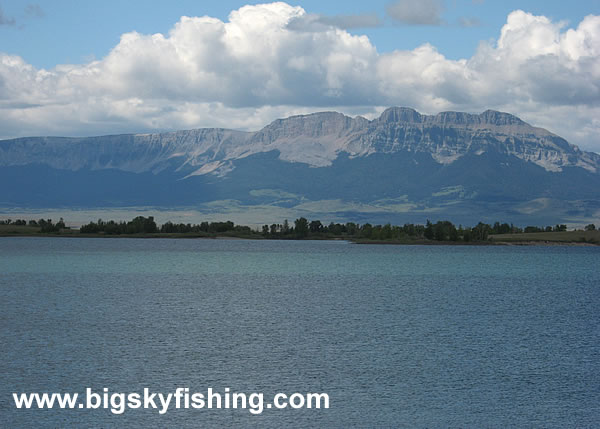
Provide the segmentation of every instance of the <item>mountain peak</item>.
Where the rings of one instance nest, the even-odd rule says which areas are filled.
[[[478,115],[463,112],[449,111],[441,112],[435,115],[423,115],[414,109],[407,107],[390,107],[384,111],[376,121],[386,123],[432,123],[462,125],[469,125],[486,124],[499,126],[508,125],[528,125],[519,118],[511,114],[493,110],[487,110]]]
[[[258,133],[262,135],[269,135],[273,138],[291,137],[300,136],[310,137],[331,136],[337,136],[361,127],[367,120],[361,117],[352,118],[341,113],[330,111],[301,115],[297,115],[286,118],[276,120],[262,129]]]
[[[277,127],[283,124],[304,123],[316,123],[333,122],[342,121],[346,119],[352,119],[341,113],[333,111],[324,111],[322,112],[318,112],[306,114],[302,114],[290,116],[286,118],[281,118],[275,120],[264,128],[271,127]]]
[[[390,107],[383,112],[377,120],[377,121],[386,123],[393,122],[411,122],[409,123],[417,122],[417,123],[422,121],[422,115],[414,109],[406,107]]]
[[[507,113],[488,109],[479,115],[483,123],[498,125],[528,125],[517,116]]]

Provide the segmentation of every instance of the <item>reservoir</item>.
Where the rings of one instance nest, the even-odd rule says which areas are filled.
[[[556,246],[433,246],[359,245],[341,241],[306,241],[21,237],[0,239],[0,426],[5,427],[573,427],[591,427],[600,425],[600,247]],[[243,409],[171,409],[162,415],[155,409],[128,409],[117,415],[109,409],[16,409],[12,393],[104,391],[117,392],[174,392],[179,386],[202,392],[210,387],[216,391],[263,392],[266,399],[279,392],[326,392],[330,398],[329,409],[266,409],[258,415]]]

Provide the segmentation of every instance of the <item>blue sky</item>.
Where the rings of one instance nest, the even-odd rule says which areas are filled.
[[[0,25],[0,51],[19,55],[36,67],[51,68],[58,64],[87,62],[90,58],[102,58],[118,43],[121,34],[134,30],[146,34],[161,33],[166,34],[181,16],[212,16],[225,21],[231,11],[247,4],[265,3],[224,0],[218,2],[193,0],[156,1],[138,0],[117,1],[109,0],[98,2],[75,0],[44,0],[28,3],[24,1],[0,1],[5,19],[14,20],[16,25]],[[386,15],[386,6],[393,2],[386,0],[362,1],[358,0],[331,1],[311,0],[293,2],[289,4],[302,6],[307,12],[329,16],[375,14],[381,21],[381,26],[349,29],[352,34],[366,34],[381,53],[398,49],[412,49],[428,41],[447,57],[452,59],[467,58],[473,54],[480,41],[495,38],[510,12],[519,9],[538,15],[543,15],[558,21],[566,21],[572,26],[577,24],[588,14],[600,15],[600,0],[555,1],[523,0],[461,0],[445,1],[440,16],[443,21],[441,25],[400,25]],[[474,26],[461,28],[461,18],[469,19]]]
[[[489,108],[515,113],[532,124],[547,128],[584,148],[600,152],[600,7],[600,0],[575,1],[393,0],[303,1],[263,5],[239,1],[88,1],[60,0],[28,2],[0,0],[0,138],[28,135],[83,135],[154,131],[217,126],[256,130],[277,117],[320,110],[333,110],[372,117],[391,105],[411,106],[426,114],[449,109],[478,113]],[[181,16],[200,17],[185,21]]]

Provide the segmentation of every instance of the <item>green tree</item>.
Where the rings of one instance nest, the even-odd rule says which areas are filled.
[[[469,228],[464,229],[464,230],[462,234],[462,238],[464,242],[470,242],[472,239],[472,230]]]
[[[348,222],[347,224],[346,222],[346,228],[348,235],[353,236],[357,234],[359,227],[358,229],[358,225],[352,222]]]
[[[310,222],[309,227],[311,233],[320,233],[323,231],[323,227],[322,223],[318,220],[315,220]]]
[[[127,233],[154,233],[159,232],[153,216],[147,218],[142,216],[137,216],[131,221],[127,223],[126,228]]]
[[[434,232],[432,223],[428,220],[427,220],[424,232],[424,237],[429,240],[435,239],[434,238]]]
[[[272,224],[270,227],[270,235],[272,236],[276,236],[281,228],[281,226],[277,224]]]
[[[473,228],[472,229],[472,238],[477,241],[486,241],[490,232],[491,228],[488,224],[485,224],[481,222],[480,222]]]
[[[372,238],[373,232],[373,228],[371,224],[369,223],[364,223],[366,224],[362,225],[361,232],[361,237],[368,238],[368,239]]]
[[[295,220],[295,232],[297,237],[299,238],[303,238],[307,236],[309,231],[308,220],[303,217],[299,217],[301,218]]]
[[[44,233],[54,233],[59,231],[59,227],[58,229],[53,223],[52,219],[49,219],[45,220],[41,219],[39,223],[41,227],[41,232]]]
[[[386,223],[381,229],[381,239],[388,240],[392,238],[392,228],[390,223]]]
[[[451,223],[452,227],[449,229],[449,233],[448,237],[450,241],[458,241],[459,239],[459,234],[457,229]]]

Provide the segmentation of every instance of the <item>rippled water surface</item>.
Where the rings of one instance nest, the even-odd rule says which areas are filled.
[[[0,427],[105,427],[109,426],[212,427],[382,427],[592,427],[600,425],[600,247],[381,246],[357,245],[344,242],[133,239],[0,238]],[[84,392],[86,387],[113,392],[137,392],[146,387],[165,394],[180,386],[201,392],[210,387],[242,392],[264,392],[266,397],[277,392],[327,392],[331,398],[329,410],[267,410],[256,416],[245,410],[172,410],[161,416],[157,410],[128,410],[117,416],[106,410],[16,410],[11,392]]]

